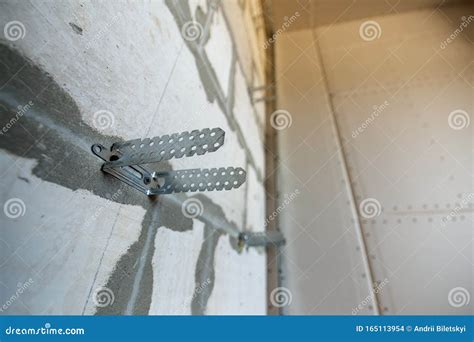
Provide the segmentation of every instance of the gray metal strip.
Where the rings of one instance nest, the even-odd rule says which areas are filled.
[[[130,140],[122,143],[117,143],[112,146],[112,150],[121,155],[119,159],[105,162],[107,167],[113,167],[134,165],[151,163],[174,158],[181,158],[185,156],[202,155],[209,152],[214,152],[224,144],[225,132],[219,128],[207,129],[196,130],[151,138]]]
[[[241,168],[228,167],[226,168],[198,169],[181,170],[165,172],[157,172],[153,174],[153,180],[156,185],[149,190],[149,195],[166,194],[184,192],[209,191],[216,191],[229,190],[240,187],[246,181],[246,172]]]
[[[277,231],[268,231],[266,232],[259,232],[255,233],[251,232],[247,232],[243,233],[243,238],[246,245],[250,247],[267,246],[280,246],[285,244],[285,239],[282,233]]]

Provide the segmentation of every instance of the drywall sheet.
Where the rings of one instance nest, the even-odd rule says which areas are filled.
[[[367,298],[370,286],[374,289],[381,314],[472,314],[473,276],[473,171],[473,37],[472,6],[435,8],[363,19],[280,34],[276,44],[276,63],[278,86],[278,107],[291,115],[292,125],[279,133],[281,197],[299,187],[301,194],[280,213],[281,225],[289,240],[283,256],[286,261],[285,281],[293,296],[292,304],[286,307],[288,314],[326,314],[330,313],[361,314],[373,313],[375,308]],[[348,208],[350,202],[344,187],[329,114],[327,99],[330,99],[341,135],[342,146],[370,264],[372,284],[366,285],[367,274],[361,266],[360,247],[354,233],[356,226]],[[322,69],[327,76],[327,88],[323,87]],[[322,59],[318,58],[316,46],[320,48]]]
[[[473,303],[469,299],[473,294],[473,182],[473,106],[474,8],[465,6],[437,8],[365,19],[317,29],[337,119],[340,124],[353,187],[360,212],[374,274],[377,280],[387,279],[388,283],[378,294],[383,314],[472,314]],[[364,212],[370,203],[375,209],[374,213]]]
[[[281,229],[286,235],[287,243],[282,252],[283,266],[283,285],[291,297],[283,308],[284,314],[349,314],[365,299],[365,305],[359,310],[365,314],[370,314],[373,308],[361,254],[361,247],[358,241],[350,208],[351,203],[342,172],[341,161],[330,115],[330,107],[321,69],[321,63],[316,54],[311,29],[282,34],[276,41],[276,76],[278,88],[278,115],[280,120],[275,116],[275,126],[278,130],[279,160],[278,171],[280,206],[278,217]]]

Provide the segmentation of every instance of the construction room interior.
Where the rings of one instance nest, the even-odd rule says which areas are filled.
[[[230,0],[72,1],[0,0],[0,126],[1,215],[0,226],[0,315],[473,315],[473,227],[474,195],[473,179],[474,47],[474,2],[456,0]]]

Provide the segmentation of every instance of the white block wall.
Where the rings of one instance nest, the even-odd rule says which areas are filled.
[[[236,35],[229,23],[244,25],[246,4],[241,3],[228,12],[225,3],[198,1],[159,1],[132,3],[121,1],[88,2],[4,1],[0,3],[0,25],[2,29],[12,21],[19,21],[24,27],[24,37],[14,40],[0,36],[0,125],[4,125],[14,117],[17,105],[34,104],[0,139],[1,205],[15,197],[24,204],[24,214],[14,219],[0,214],[0,308],[4,314],[264,314],[266,310],[266,255],[252,249],[239,252],[231,235],[246,229],[263,231],[264,190],[261,183],[264,169],[262,131],[246,87],[263,83],[262,71],[247,70],[240,56],[254,30],[251,26]],[[109,144],[115,141],[156,136],[208,127],[220,127],[226,132],[225,145],[215,153],[151,165],[157,169],[177,169],[240,166],[247,170],[248,180],[241,188],[227,192],[162,196],[153,200],[101,172],[101,161],[90,153],[90,146],[95,143]],[[203,214],[214,222],[205,224],[203,220],[185,218],[180,210],[183,200],[192,196],[203,203]],[[183,39],[182,26],[192,21],[199,30],[198,40]],[[104,129],[94,121],[94,112],[108,110],[110,122]],[[110,299],[102,308],[96,294],[105,288]],[[232,231],[223,231],[224,226],[233,227]],[[262,62],[255,57],[254,65]]]

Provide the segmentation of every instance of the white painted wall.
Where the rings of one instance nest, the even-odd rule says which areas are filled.
[[[293,303],[286,308],[288,314],[366,314],[375,313],[372,303],[364,303],[369,287],[354,223],[357,218],[350,215],[350,204],[341,175],[341,161],[338,157],[327,98],[331,99],[342,140],[352,186],[358,209],[363,199],[374,198],[380,203],[381,212],[372,219],[360,218],[374,280],[385,284],[376,287],[381,314],[472,314],[473,304],[464,299],[473,296],[473,183],[473,124],[458,130],[450,128],[448,119],[451,112],[463,109],[465,120],[473,120],[473,57],[474,23],[465,28],[442,50],[441,45],[473,12],[472,6],[429,9],[351,21],[310,29],[287,32],[278,37],[276,45],[278,92],[278,108],[288,110],[294,119],[291,127],[278,133],[281,158],[279,171],[283,194],[298,188],[302,193],[281,215],[281,226],[290,241],[285,249],[286,271],[286,284],[293,294]],[[358,29],[368,20],[375,21],[380,28],[380,37],[371,41],[362,40]],[[372,115],[374,119],[358,134],[352,134]],[[374,106],[381,106],[386,100],[389,104],[377,115],[373,116]],[[322,69],[327,76],[328,88],[324,87]],[[451,212],[454,219],[446,223],[442,222]],[[322,61],[318,56],[315,46],[320,48]]]
[[[331,123],[329,106],[326,95],[319,64],[312,42],[313,37],[310,30],[287,33],[279,37],[276,45],[278,97],[278,108],[289,111],[292,118],[292,125],[286,129],[279,131],[280,165],[279,170],[280,198],[299,190],[300,194],[286,206],[279,216],[281,229],[287,238],[287,243],[283,251],[285,286],[292,292],[293,302],[284,309],[287,314],[336,314],[349,313],[354,306],[368,295],[362,261],[349,207],[350,203],[349,195],[342,181],[341,161]],[[364,313],[370,313],[366,306]],[[300,53],[306,48],[305,54]]]

